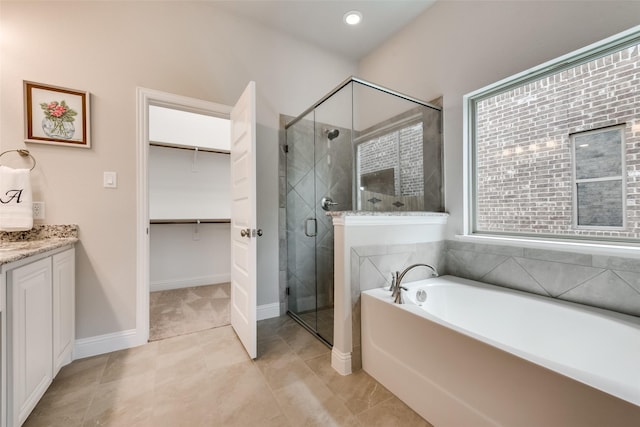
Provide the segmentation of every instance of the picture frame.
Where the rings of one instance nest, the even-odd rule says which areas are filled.
[[[84,148],[91,148],[90,133],[90,92],[27,81],[23,81],[24,91],[25,121],[25,142]]]

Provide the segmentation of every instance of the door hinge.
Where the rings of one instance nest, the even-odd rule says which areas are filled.
[[[290,287],[286,287],[285,292],[285,293],[288,297],[290,294]]]
[[[284,147],[284,152],[287,153],[289,152],[289,149],[288,144],[285,144]]]

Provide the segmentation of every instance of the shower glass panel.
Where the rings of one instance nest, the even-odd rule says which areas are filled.
[[[353,82],[353,138],[355,161],[355,210],[392,212],[397,211],[443,211],[442,172],[441,109],[420,104],[401,96],[395,96],[365,84]]]
[[[315,206],[316,202],[315,187],[315,154],[314,150],[315,130],[314,112],[313,111],[286,130],[286,136],[288,149],[287,160],[286,230],[287,250],[288,257],[287,270],[288,310],[312,330],[317,331],[316,312],[317,308],[316,287],[316,246],[315,237],[317,233],[317,222],[315,218]]]
[[[444,205],[442,193],[442,154],[441,109],[363,81],[353,78],[346,81],[304,113],[286,124],[286,232],[288,313],[330,346],[333,340],[334,264],[334,237],[332,220],[327,211],[442,211]]]
[[[333,342],[334,260],[334,232],[331,218],[327,215],[327,211],[345,211],[352,210],[353,153],[351,137],[352,112],[351,101],[352,97],[350,84],[333,95],[315,109],[315,191],[316,197],[315,214],[318,230],[316,237],[316,258],[317,334],[328,343]]]

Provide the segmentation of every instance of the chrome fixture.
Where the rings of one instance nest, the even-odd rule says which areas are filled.
[[[255,237],[264,235],[262,229],[253,229],[248,228],[244,229],[241,229],[240,232],[241,237],[246,237],[248,238]]]
[[[321,200],[321,206],[323,210],[328,211],[332,208],[330,207],[333,206],[340,204],[336,202],[333,202],[332,198],[328,197],[323,197]]]
[[[36,160],[34,156],[30,154],[29,150],[23,149],[17,149],[13,150],[8,150],[1,153],[0,152],[0,157],[7,153],[12,152],[16,152],[22,157],[28,157],[32,160],[33,164],[31,168],[30,169],[31,171],[35,168],[36,164]],[[338,136],[339,131],[337,129],[333,129],[336,133],[334,137],[332,138],[329,135],[329,139],[333,139],[334,138]]]
[[[327,135],[327,137],[329,140],[330,141],[338,137],[340,132],[339,129],[334,129],[336,128],[332,129],[325,129],[324,131]]]
[[[418,263],[419,264],[414,264],[408,267],[401,272],[396,271],[395,276],[392,280],[392,284],[390,288],[394,302],[401,304],[404,302],[401,295],[402,290],[408,290],[401,286],[401,282],[404,277],[406,273],[415,268],[421,266],[430,268],[433,272],[432,277],[437,277],[438,275],[436,268],[428,264]]]
[[[402,293],[403,289],[405,291],[409,290],[407,288],[402,286],[398,286],[397,289],[397,293],[395,294],[394,303],[399,304],[404,304],[404,298]]]
[[[419,289],[416,293],[416,300],[421,303],[426,301],[427,297],[427,293],[426,290],[422,289]]]

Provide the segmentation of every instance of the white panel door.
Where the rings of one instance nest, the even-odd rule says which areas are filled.
[[[256,292],[257,281],[256,266],[257,250],[255,230],[256,226],[256,171],[255,148],[256,144],[255,97],[255,82],[250,82],[231,112],[231,147],[230,151],[231,171],[231,302],[230,312],[231,323],[250,357],[257,358],[257,336],[256,315],[257,309]]]

